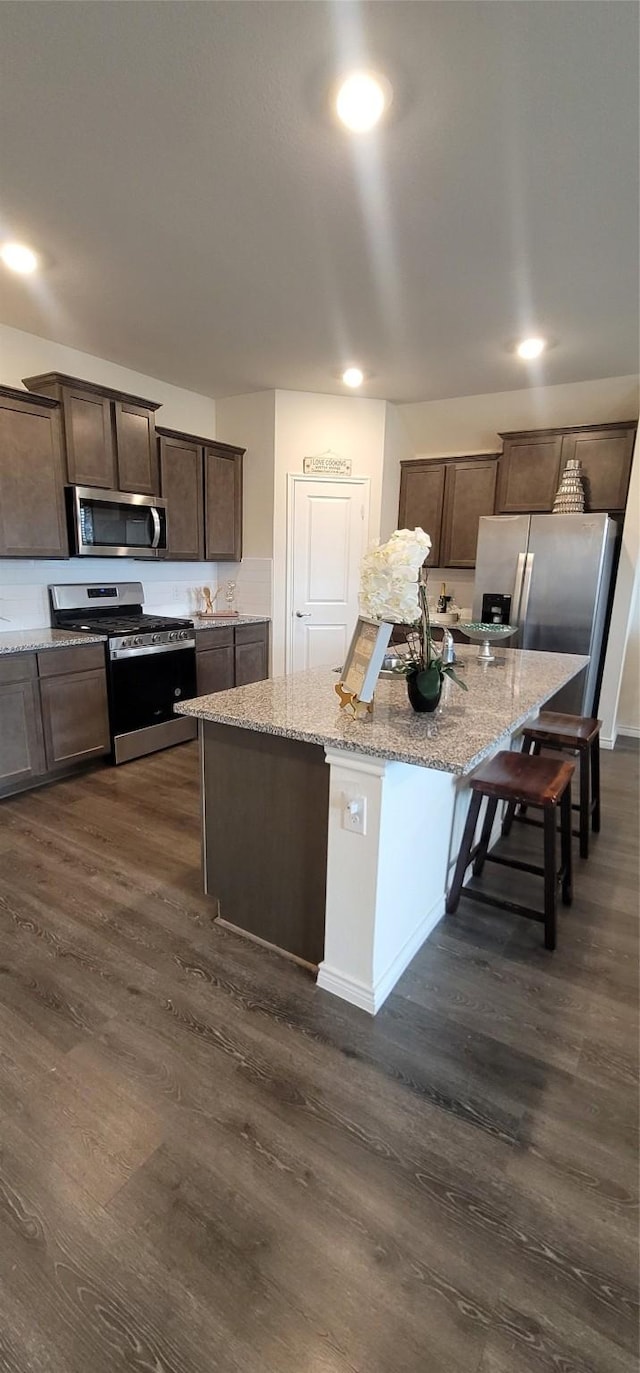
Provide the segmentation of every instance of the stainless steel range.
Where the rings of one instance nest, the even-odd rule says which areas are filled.
[[[107,636],[107,667],[112,758],[115,763],[121,763],[195,737],[197,730],[195,722],[173,714],[175,702],[196,696],[195,633],[192,620],[143,614],[143,586],[138,582],[123,583],[56,585],[49,587],[54,626],[80,632],[102,633]]]

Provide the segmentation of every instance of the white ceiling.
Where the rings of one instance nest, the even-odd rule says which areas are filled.
[[[343,391],[337,377],[347,362],[359,362],[370,375],[362,394],[404,400],[436,398],[632,373],[638,369],[638,9],[622,0],[528,0],[392,3],[244,2],[1,3],[0,234],[30,243],[47,257],[37,281],[0,272],[1,320],[213,397],[271,387]],[[364,62],[388,74],[395,91],[390,117],[376,133],[357,140],[335,124],[327,111],[327,91],[338,74]],[[527,368],[508,351],[516,336],[544,332],[554,343],[541,364]]]

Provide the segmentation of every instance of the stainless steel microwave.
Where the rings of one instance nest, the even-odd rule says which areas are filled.
[[[73,552],[76,556],[119,557],[155,559],[167,556],[167,517],[166,502],[161,498],[71,485],[67,490],[69,521]]]

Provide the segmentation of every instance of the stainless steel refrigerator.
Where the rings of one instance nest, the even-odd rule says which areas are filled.
[[[582,514],[561,515],[543,514],[481,517],[479,524],[473,610],[474,620],[482,617],[483,595],[511,596],[508,622],[518,624],[518,634],[509,641],[509,647],[590,655],[589,668],[548,703],[548,708],[589,716],[597,710],[610,605],[610,595],[616,545],[616,523],[605,514]]]

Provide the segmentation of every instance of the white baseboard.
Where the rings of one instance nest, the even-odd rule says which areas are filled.
[[[376,1011],[372,987],[357,979],[352,978],[329,966],[324,962],[319,965],[317,980],[317,986],[373,1015]]]
[[[640,738],[640,728],[635,726],[625,725],[618,725],[618,734],[627,737],[636,738]]]
[[[606,736],[602,734],[600,736],[600,748],[611,751],[615,748],[615,745],[617,736],[617,732],[612,736]]]
[[[373,984],[367,984],[323,963],[318,967],[317,986],[357,1006],[372,1015],[376,1014],[384,1003],[405,970],[426,939],[444,915],[445,899],[443,895],[421,920],[392,961],[383,975]]]

